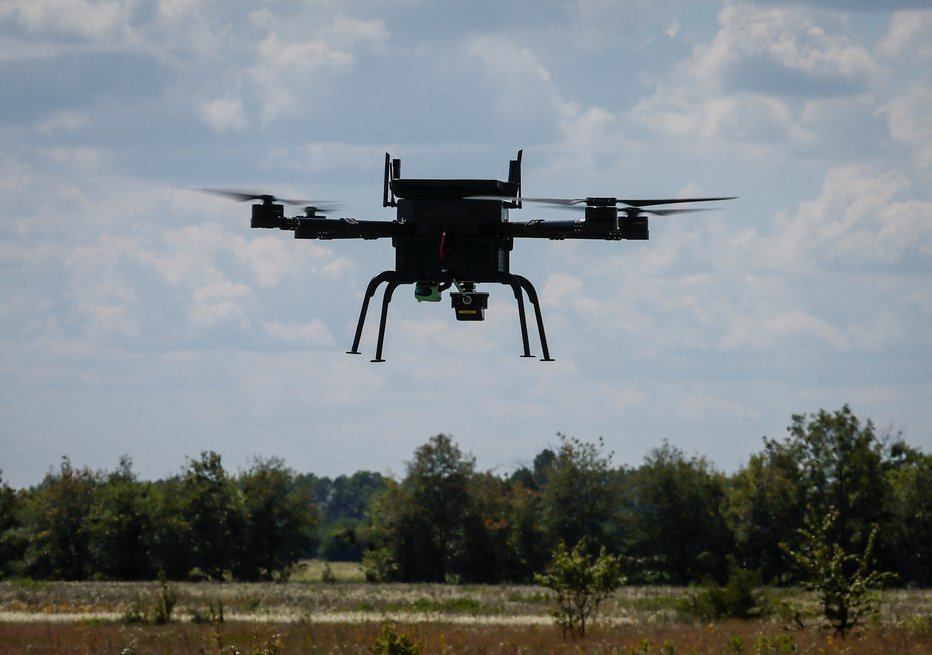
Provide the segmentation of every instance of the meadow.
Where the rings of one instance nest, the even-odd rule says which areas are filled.
[[[697,589],[666,587],[621,587],[603,606],[597,623],[581,641],[565,641],[549,615],[554,605],[546,591],[536,586],[494,585],[369,584],[354,565],[309,563],[288,583],[215,583],[41,582],[26,580],[0,583],[0,652],[108,654],[179,653],[251,654],[370,653],[386,626],[396,634],[408,636],[427,653],[584,653],[655,654],[708,653],[789,654],[932,653],[932,590],[892,590],[884,592],[880,612],[866,625],[842,639],[821,628],[817,599],[799,590],[762,590],[762,598],[768,610],[763,617],[747,621],[700,619],[692,610]]]

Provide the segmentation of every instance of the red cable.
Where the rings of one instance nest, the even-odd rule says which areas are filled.
[[[442,234],[440,242],[440,246],[439,257],[441,262],[443,261],[449,252],[452,248],[452,244],[449,248],[446,244],[447,230],[445,229]]]

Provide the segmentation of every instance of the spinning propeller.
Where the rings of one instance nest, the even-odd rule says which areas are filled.
[[[581,209],[614,207],[618,210],[630,216],[642,214],[650,214],[661,216],[706,211],[708,209],[698,208],[650,209],[643,208],[659,205],[718,201],[734,199],[734,197],[675,198],[671,199],[619,199],[612,197],[595,197],[564,199],[558,198],[516,197],[482,196],[473,196],[469,199],[486,200],[501,200],[505,202],[526,202],[552,205],[563,208],[572,209]]]
[[[200,191],[229,198],[240,202],[255,201],[261,201],[263,206],[270,206],[277,203],[295,206],[303,206],[308,217],[315,217],[317,211],[326,212],[338,209],[340,205],[328,201],[322,202],[300,199],[285,199],[269,194],[240,190],[205,188],[199,188]]]

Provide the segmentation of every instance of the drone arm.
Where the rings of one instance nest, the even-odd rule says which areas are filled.
[[[296,239],[376,239],[396,236],[400,231],[400,224],[396,222],[361,220],[350,218],[331,219],[315,217],[300,217],[292,220],[291,225],[283,225],[282,229],[293,229]]]
[[[515,238],[534,238],[558,240],[567,239],[593,239],[616,240],[625,238],[622,233],[613,225],[595,225],[582,220],[565,220],[555,221],[533,220],[526,222],[512,222],[504,223],[495,226],[497,236],[505,236]]]

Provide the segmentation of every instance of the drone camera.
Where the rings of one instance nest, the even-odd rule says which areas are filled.
[[[284,221],[284,206],[280,204],[263,203],[253,205],[252,209],[251,228],[277,228],[281,227]]]
[[[452,306],[457,320],[464,321],[480,321],[484,320],[485,310],[487,309],[489,293],[483,292],[465,292],[463,293],[451,293]]]

